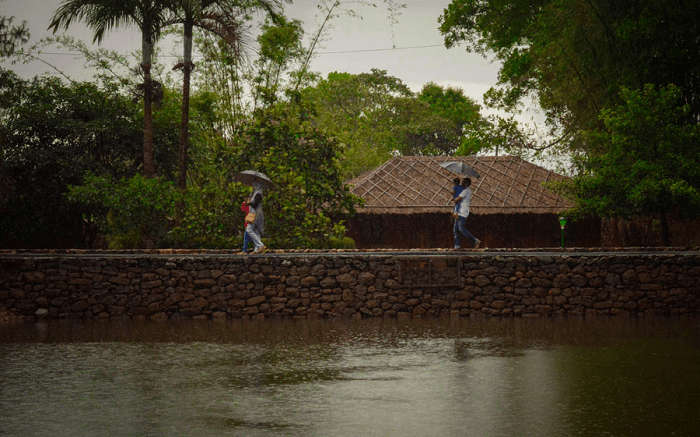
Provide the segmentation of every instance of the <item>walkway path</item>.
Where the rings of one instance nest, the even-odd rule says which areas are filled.
[[[245,255],[238,251],[216,250],[187,250],[173,249],[151,250],[100,251],[76,250],[0,250],[0,259],[7,258],[15,259],[20,258],[182,258],[201,257],[205,258],[250,257],[353,257],[410,257],[414,256],[425,257],[495,257],[539,257],[543,256],[562,257],[633,256],[700,256],[700,250],[696,248],[581,248],[568,249],[548,248],[537,248],[535,249],[484,249],[472,250],[436,249],[413,249],[407,250],[397,249],[355,250],[275,250],[262,254],[251,254]]]

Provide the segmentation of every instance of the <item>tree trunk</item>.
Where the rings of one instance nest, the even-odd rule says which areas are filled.
[[[152,93],[151,62],[153,45],[150,41],[152,38],[144,31],[142,39],[142,66],[144,73],[144,121],[143,168],[143,172],[146,177],[155,177],[155,170],[153,141],[152,110]]]
[[[184,25],[184,51],[183,82],[181,118],[179,146],[179,171],[178,186],[183,192],[186,188],[186,181],[188,142],[189,105],[190,93],[190,81],[193,65],[191,60],[192,56],[192,37],[193,23],[191,19],[187,19]]]

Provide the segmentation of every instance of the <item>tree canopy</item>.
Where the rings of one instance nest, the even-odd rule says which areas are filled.
[[[441,87],[433,83],[427,84],[417,96],[399,79],[389,75],[383,70],[374,69],[367,73],[356,74],[344,73],[331,73],[315,85],[304,90],[301,97],[315,110],[314,122],[339,139],[345,146],[341,161],[345,177],[351,177],[379,165],[391,157],[392,153],[400,153],[406,155],[441,155],[454,153],[459,146],[465,132],[481,129],[483,121],[479,112],[479,106],[459,90]]]
[[[67,184],[80,184],[84,171],[91,170],[117,177],[135,173],[139,162],[137,158],[141,145],[138,108],[128,98],[90,83],[63,84],[58,78],[48,77],[25,81],[9,71],[0,69],[0,188],[0,233],[4,247],[21,244],[31,247],[70,244],[81,246],[89,243],[90,235],[83,236],[83,210],[69,204],[63,196]]]
[[[514,108],[526,95],[534,95],[544,110],[554,134],[566,138],[559,143],[575,150],[586,150],[586,144],[581,135],[582,130],[601,127],[599,114],[602,109],[620,103],[619,88],[641,89],[647,83],[663,86],[672,82],[680,88],[683,101],[689,105],[690,115],[697,120],[700,113],[700,65],[697,61],[700,7],[697,2],[656,0],[569,0],[519,0],[497,1],[475,0],[453,0],[440,18],[440,28],[448,47],[463,43],[468,50],[495,57],[502,62],[498,86],[487,93],[489,103],[500,108]]]
[[[623,88],[621,94],[622,104],[602,111],[601,118],[605,129],[589,131],[586,135],[591,148],[601,151],[582,163],[583,174],[566,185],[577,201],[576,213],[609,216],[632,217],[651,213],[660,219],[664,244],[669,242],[667,215],[673,214],[683,217],[700,215],[700,155],[700,124],[688,120],[689,105],[683,103],[679,88],[672,85],[658,89],[648,84],[640,91]]]

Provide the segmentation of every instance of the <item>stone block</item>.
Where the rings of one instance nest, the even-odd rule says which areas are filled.
[[[348,273],[344,273],[339,275],[336,277],[337,282],[339,283],[341,287],[345,287],[350,286],[355,283],[355,280],[351,274]]]
[[[307,277],[302,278],[300,282],[302,287],[310,287],[318,285],[318,280],[316,277],[312,276],[305,276]]]
[[[296,276],[290,276],[288,277],[287,277],[285,282],[288,286],[295,287],[299,286],[301,282],[300,277]]]
[[[475,284],[480,287],[483,287],[490,284],[491,282],[487,276],[483,275],[478,275],[474,280]]]
[[[261,303],[266,301],[266,297],[264,296],[256,296],[250,298],[246,300],[246,305],[250,306],[257,305]]]
[[[491,302],[490,306],[493,308],[497,309],[501,309],[505,308],[507,304],[505,301],[501,300],[498,300]]]
[[[319,285],[323,288],[331,288],[335,286],[337,282],[336,281],[336,280],[330,277],[325,277],[320,281]]]
[[[358,280],[360,284],[367,285],[373,283],[375,279],[375,275],[373,273],[364,271],[366,272],[359,273]]]

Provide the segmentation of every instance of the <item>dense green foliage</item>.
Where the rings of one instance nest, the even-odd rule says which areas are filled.
[[[525,96],[534,94],[545,111],[553,131],[567,139],[559,143],[566,147],[586,150],[586,143],[580,133],[584,130],[601,127],[599,113],[603,108],[618,104],[620,87],[640,89],[647,83],[659,85],[675,84],[681,89],[684,101],[690,105],[691,115],[700,116],[700,64],[698,60],[698,46],[700,2],[656,0],[569,0],[519,0],[497,1],[475,0],[453,0],[440,18],[441,28],[447,47],[464,42],[469,50],[496,56],[502,63],[499,78],[500,88],[492,89],[488,94],[491,104],[503,108],[513,108]]]
[[[42,78],[26,81],[5,70],[0,70],[0,191],[0,234],[3,247],[22,245],[26,247],[75,245],[80,246],[91,244],[95,236],[89,233],[83,234],[85,224],[81,218],[83,211],[69,204],[62,195],[67,185],[80,183],[83,173],[88,170],[118,177],[133,174],[139,164],[138,155],[141,145],[141,131],[138,121],[140,117],[138,108],[127,98],[107,89],[100,89],[92,83],[75,83],[67,85],[56,78]]]
[[[304,90],[301,98],[315,109],[314,121],[334,135],[345,145],[342,161],[343,173],[346,177],[351,177],[382,164],[395,153],[406,155],[432,155],[453,154],[462,140],[465,131],[473,132],[482,128],[483,121],[479,113],[479,107],[459,90],[441,87],[435,84],[427,84],[417,96],[399,79],[388,75],[386,71],[373,69],[370,73],[355,74],[343,73],[331,73],[315,85]]]
[[[91,213],[85,220],[105,234],[109,247],[118,249],[136,247],[152,248],[159,242],[164,240],[174,216],[174,209],[178,194],[172,183],[163,178],[146,178],[138,174],[130,178],[125,178],[115,181],[107,177],[96,176],[90,172],[86,174],[83,185],[69,187],[68,199],[90,208]]]
[[[248,190],[239,184],[231,183],[224,187],[211,184],[204,186],[192,187],[185,192],[178,190],[173,182],[163,177],[145,178],[139,174],[118,180],[88,173],[81,185],[69,186],[68,199],[85,207],[91,213],[83,218],[97,232],[105,237],[107,246],[114,249],[166,247],[199,248],[239,247],[241,240],[242,218],[239,208],[241,199],[245,198]],[[183,205],[179,216],[175,213],[178,204]]]
[[[649,214],[659,217],[663,228],[665,243],[669,242],[665,216],[671,213],[682,216],[698,216],[700,212],[700,125],[688,117],[690,106],[682,103],[680,91],[676,86],[670,86],[658,89],[648,84],[642,91],[623,89],[621,95],[623,103],[612,108],[603,110],[601,117],[606,128],[588,132],[587,138],[591,147],[600,151],[581,163],[584,174],[567,185],[577,200],[577,213],[584,214],[631,217],[636,215]]]

